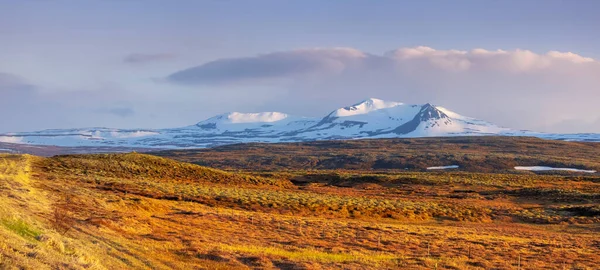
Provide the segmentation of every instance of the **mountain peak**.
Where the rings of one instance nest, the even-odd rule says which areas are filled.
[[[379,99],[373,98],[369,98],[362,101],[351,106],[346,107],[338,109],[331,114],[331,116],[336,117],[343,117],[364,114],[374,111],[394,107],[403,104],[399,102],[386,101]]]
[[[440,110],[436,107],[429,103],[425,103],[421,108],[420,113],[421,121],[426,121],[432,119],[436,120],[439,119],[449,118],[447,114]]]

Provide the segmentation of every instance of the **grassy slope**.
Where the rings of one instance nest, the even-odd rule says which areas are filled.
[[[187,163],[179,162],[169,159],[135,153],[129,153],[127,154],[101,154],[56,156],[52,158],[43,159],[38,166],[45,172],[52,174],[71,177],[84,177],[129,179],[136,180],[187,183],[216,183],[234,185],[252,184],[263,185],[289,186],[289,182],[281,181],[276,181],[270,178],[231,173]]]
[[[263,176],[234,174],[140,154],[65,156],[44,159],[31,156],[0,155],[0,204],[0,269],[8,268],[141,269],[273,269],[311,269],[328,268],[367,269],[405,268],[416,269],[516,269],[520,258],[523,269],[594,269],[600,259],[599,224],[600,213],[596,213],[600,183],[597,177],[544,176],[465,173],[422,173],[378,174],[274,173]],[[55,220],[57,208],[67,214],[70,230],[66,231]],[[303,185],[291,186],[289,179]]]
[[[311,169],[388,170],[409,169],[415,171],[423,170],[428,166],[460,165],[461,170],[477,172],[510,172],[514,166],[529,166],[542,165],[560,167],[586,168],[600,171],[600,143],[563,142],[522,137],[489,137],[462,137],[364,140],[269,144],[244,144],[205,149],[162,151],[154,154],[179,160],[223,169],[262,170],[306,170]]]
[[[143,242],[137,243],[128,238],[127,231],[139,233],[149,230],[142,221],[152,214],[160,214],[176,204],[169,201],[153,203],[149,200],[134,200],[135,206],[128,205],[129,196],[120,193],[104,192],[103,184],[124,181],[132,181],[140,185],[159,181],[177,183],[218,183],[230,186],[287,186],[290,182],[267,179],[261,177],[237,175],[212,169],[139,154],[112,155],[61,156],[53,158],[42,158],[26,155],[0,155],[0,206],[0,269],[44,269],[49,268],[102,269],[147,268],[169,269],[173,267],[183,269],[189,266],[222,265],[209,260],[191,259],[183,266],[177,256],[162,258],[163,250],[170,248],[158,243],[151,252]],[[69,216],[71,230],[66,232],[56,221],[55,212],[58,208]],[[153,258],[144,258],[151,254]]]
[[[48,220],[52,211],[53,195],[45,190],[38,187],[38,182],[31,177],[33,163],[37,162],[38,158],[31,156],[7,155],[0,155],[0,188],[2,192],[0,198],[0,246],[0,269],[47,269],[51,266],[57,268],[64,265],[76,268],[85,268],[99,266],[99,259],[89,248],[90,244],[70,238],[63,237],[50,227]]]

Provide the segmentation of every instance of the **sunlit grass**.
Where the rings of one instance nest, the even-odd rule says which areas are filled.
[[[272,247],[241,245],[228,245],[223,244],[216,246],[217,251],[234,252],[240,252],[245,254],[260,255],[269,255],[281,257],[296,261],[303,261],[329,263],[360,262],[375,266],[392,263],[394,260],[398,260],[400,258],[392,254],[378,253],[370,253],[366,252],[360,253],[337,253],[325,252],[310,248],[291,250],[276,247]]]
[[[28,269],[249,269],[295,268],[420,269],[515,269],[520,257],[523,269],[559,269],[564,263],[574,269],[592,269],[600,251],[597,245],[598,203],[574,204],[573,200],[593,198],[600,188],[599,182],[555,176],[460,173],[424,173],[386,174],[339,171],[331,184],[318,184],[299,187],[283,185],[291,176],[315,175],[333,178],[331,172],[296,172],[287,174],[251,175],[218,171],[138,154],[122,155],[69,156],[46,159],[17,155],[0,157],[0,270],[12,265]],[[66,202],[71,229],[64,234],[53,226],[54,209]],[[548,193],[561,195],[565,203],[549,200]],[[336,186],[336,180],[352,184],[344,187]],[[374,184],[362,189],[361,183]],[[587,216],[572,216],[579,211]],[[470,194],[464,198],[455,194]],[[555,223],[542,226],[537,223]]]

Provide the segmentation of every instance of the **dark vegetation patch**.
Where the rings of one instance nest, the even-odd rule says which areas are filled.
[[[352,140],[344,141],[319,141],[315,142],[264,144],[256,143],[230,145],[207,149],[178,150],[155,152],[151,154],[207,166],[229,170],[270,171],[307,170],[329,170],[342,169],[346,170],[413,171],[425,171],[427,167],[435,166],[460,165],[460,171],[510,173],[531,173],[529,172],[518,172],[512,169],[516,166],[544,166],[588,169],[600,171],[600,143],[568,142],[525,137],[501,137],[486,136],[482,137],[453,137],[431,138]],[[561,173],[565,175],[574,173]]]
[[[146,181],[150,180],[157,181],[196,183],[204,182],[226,184],[291,186],[289,181],[237,173],[233,173],[177,161],[170,159],[135,153],[122,154],[65,155],[48,158],[37,164],[41,170],[52,175],[62,175],[72,177],[88,177],[96,179],[105,178],[136,179]]]
[[[541,199],[550,201],[561,202],[589,202],[600,201],[600,193],[590,193],[578,190],[567,189],[561,188],[537,188],[526,188],[509,191],[505,191],[504,193],[519,197]]]
[[[571,213],[571,214],[576,216],[593,217],[600,217],[600,205],[589,205],[587,206],[569,206],[560,208],[560,210],[566,211]]]

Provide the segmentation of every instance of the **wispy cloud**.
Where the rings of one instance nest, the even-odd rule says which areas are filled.
[[[124,57],[123,61],[127,63],[134,64],[140,64],[147,63],[160,62],[172,60],[176,58],[176,55],[169,53],[156,53],[152,54],[142,53],[133,53]]]
[[[13,91],[32,91],[35,87],[24,79],[18,76],[8,73],[6,73],[0,72],[0,95],[2,92]]]

